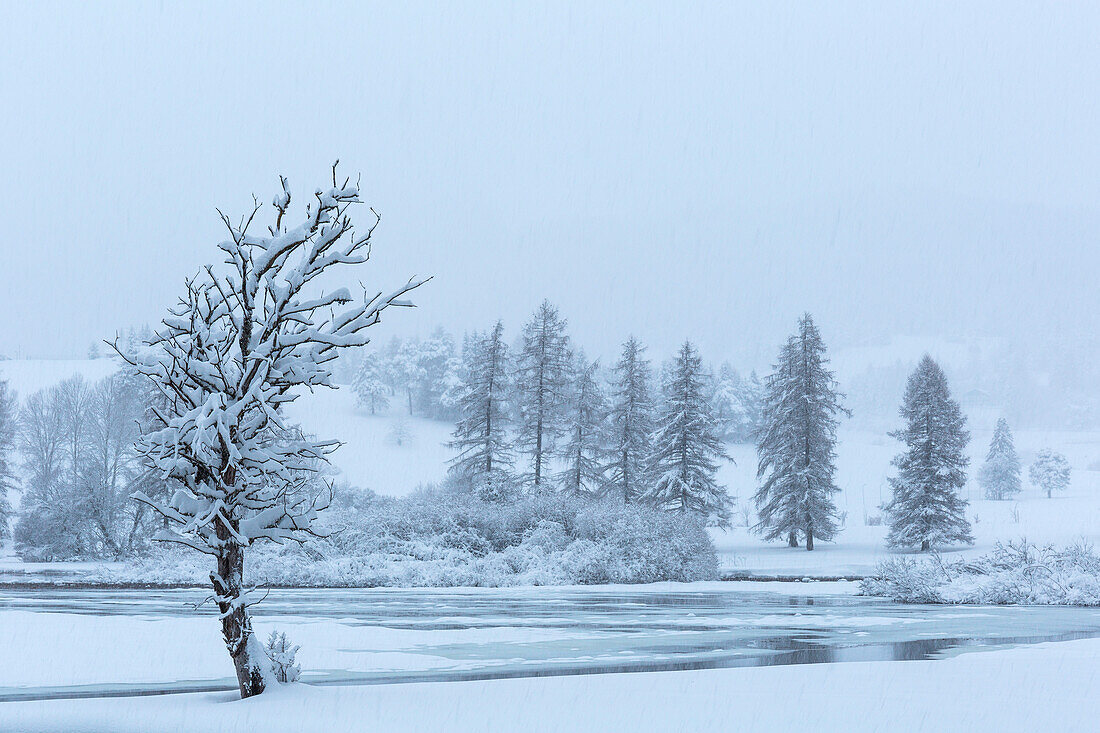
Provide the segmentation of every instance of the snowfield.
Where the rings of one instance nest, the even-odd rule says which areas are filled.
[[[273,689],[256,698],[241,701],[235,692],[0,704],[0,729],[27,733],[65,731],[72,733],[153,733],[195,730],[289,732],[376,730],[389,732],[478,730],[493,731],[722,731],[738,730],[891,731],[1093,731],[1100,712],[1100,701],[1094,692],[1100,683],[1100,640],[1092,639],[960,656],[938,661],[873,662],[738,669],[325,688],[299,684]]]

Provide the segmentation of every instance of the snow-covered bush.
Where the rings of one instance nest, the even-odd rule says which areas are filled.
[[[300,667],[296,662],[296,653],[301,648],[288,642],[285,632],[278,632],[273,629],[265,645],[265,650],[272,663],[272,667],[276,678],[280,683],[290,683],[298,681],[301,672]]]
[[[717,576],[718,559],[712,543],[699,517],[613,501],[593,501],[558,495],[531,497],[505,504],[427,487],[401,500],[347,489],[337,491],[326,520],[333,533],[306,546],[294,544],[259,546],[246,559],[250,581],[261,585],[319,587],[544,585],[707,580]],[[101,572],[95,580],[120,583],[198,584],[206,580],[203,563],[178,551],[162,551],[137,563]]]
[[[1039,546],[1022,541],[1017,543],[997,544],[992,552],[974,560],[943,563],[938,556],[928,560],[894,558],[880,563],[874,574],[861,582],[861,592],[866,595],[882,595],[901,602],[921,603],[1039,604],[1046,605],[1100,605],[1100,559],[1089,545],[1081,543],[1064,548]]]
[[[1047,493],[1047,497],[1051,498],[1053,491],[1065,490],[1070,482],[1071,467],[1065,456],[1049,449],[1043,449],[1038,452],[1035,460],[1029,468],[1029,476],[1031,483]]]

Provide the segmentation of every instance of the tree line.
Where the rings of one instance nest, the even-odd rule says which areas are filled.
[[[727,363],[715,372],[705,367],[694,345],[687,341],[655,378],[644,346],[633,336],[624,343],[618,361],[608,370],[574,346],[567,332],[567,322],[552,303],[544,301],[523,327],[516,345],[507,344],[503,324],[465,336],[460,358],[454,355],[453,340],[440,330],[425,342],[392,342],[384,349],[364,356],[352,379],[361,406],[374,412],[384,408],[392,396],[401,395],[409,412],[430,416],[453,414],[456,423],[451,444],[456,453],[447,475],[452,484],[496,502],[550,491],[595,498],[613,496],[627,503],[643,502],[677,511],[692,512],[718,524],[728,523],[731,497],[715,478],[721,462],[728,460],[725,441],[750,439],[759,425],[762,386],[754,373],[744,378]]]
[[[758,452],[755,530],[768,540],[782,539],[792,546],[835,538],[843,523],[834,503],[836,427],[848,413],[828,363],[825,345],[810,315],[803,316],[762,385],[754,373],[743,378],[730,364],[708,370],[690,342],[655,372],[643,345],[633,336],[623,344],[618,360],[607,370],[571,344],[565,319],[546,301],[523,327],[516,345],[509,347],[500,321],[486,332],[467,334],[459,352],[452,337],[441,329],[425,340],[395,340],[361,358],[351,376],[362,409],[381,410],[394,398],[413,415],[455,420],[449,482],[493,502],[548,491],[642,503],[695,514],[716,525],[728,524],[731,508],[730,492],[715,479],[728,442],[754,441]],[[135,491],[155,497],[162,489],[134,449],[157,398],[126,364],[121,371],[94,384],[75,377],[29,396],[20,407],[7,384],[0,380],[0,533],[6,535],[13,519],[16,551],[25,559],[118,558],[145,551],[155,520],[145,504],[129,501]],[[890,528],[886,541],[891,547],[928,549],[973,541],[962,491],[967,481],[969,432],[941,368],[927,355],[909,377],[900,412],[904,426],[890,435],[905,444],[905,451],[893,460],[892,498],[883,506]],[[1007,421],[1000,419],[976,479],[987,499],[1008,500],[1022,491],[1022,468]],[[1063,455],[1044,448],[1029,468],[1030,482],[1050,495],[1069,486],[1070,465]],[[124,351],[135,354],[152,337],[147,328],[124,338]],[[6,491],[24,487],[18,515],[13,514]]]

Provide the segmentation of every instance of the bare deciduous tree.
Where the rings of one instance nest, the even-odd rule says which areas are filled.
[[[273,203],[274,221],[265,234],[252,233],[261,205],[236,224],[222,214],[231,238],[220,244],[225,267],[208,266],[186,284],[186,292],[139,355],[121,354],[165,397],[164,406],[155,408],[155,427],[143,435],[138,450],[174,489],[163,501],[138,492],[134,498],[149,505],[168,521],[154,539],[178,543],[212,557],[217,567],[210,575],[226,645],[234,663],[242,698],[261,693],[270,679],[270,661],[252,631],[243,574],[246,549],[257,541],[304,541],[317,533],[315,522],[331,494],[314,491],[318,469],[338,443],[308,438],[284,420],[280,410],[303,388],[332,387],[330,363],[342,349],[367,345],[367,331],[389,306],[412,306],[403,296],[426,281],[412,279],[390,294],[364,292],[359,299],[343,288],[324,293],[317,280],[325,272],[367,262],[378,214],[365,234],[355,233],[349,209],[360,202],[358,186],[347,179],[338,184],[335,164],[330,188],[316,191],[301,224],[287,226],[291,196],[285,178]]]

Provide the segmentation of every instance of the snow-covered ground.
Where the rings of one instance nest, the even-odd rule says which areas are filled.
[[[1093,639],[965,655],[937,661],[873,662],[739,669],[645,673],[328,688],[293,685],[242,702],[231,692],[100,699],[0,703],[0,729],[31,733],[39,731],[156,733],[162,731],[326,731],[554,731],[728,731],[732,730],[897,731],[1093,731],[1100,716],[1100,698],[1094,693],[1100,681],[1100,640]]]
[[[1023,493],[1012,501],[985,501],[973,477],[984,459],[996,416],[974,413],[970,418],[971,480],[966,489],[976,542],[975,547],[954,549],[947,554],[964,558],[988,552],[995,542],[1026,538],[1031,542],[1065,544],[1083,539],[1100,545],[1100,432],[1014,431],[1017,450],[1025,469]],[[744,526],[713,532],[723,570],[750,574],[801,575],[862,575],[890,554],[883,543],[887,527],[868,523],[881,514],[878,506],[890,497],[891,460],[900,445],[886,435],[841,427],[837,449],[838,508],[845,515],[844,530],[835,542],[819,542],[814,552],[787,548],[777,543],[766,543]],[[385,414],[372,416],[356,408],[350,388],[305,394],[288,408],[288,414],[317,436],[340,439],[344,444],[334,456],[334,463],[348,483],[398,497],[443,477],[451,452],[446,446],[452,428],[448,423],[405,416],[399,399]],[[88,379],[99,379],[114,369],[114,361],[102,359],[61,361],[0,361],[0,374],[22,396],[80,372]],[[1050,499],[1026,482],[1026,467],[1042,447],[1065,453],[1073,469],[1070,489]],[[737,464],[722,467],[720,475],[741,508],[750,508],[748,519],[752,523],[751,497],[756,485],[756,456],[752,445],[732,445],[729,450]],[[401,424],[407,436],[399,445],[394,438],[395,426]],[[743,523],[742,513],[735,512],[734,525]],[[19,571],[9,560],[5,569]]]

